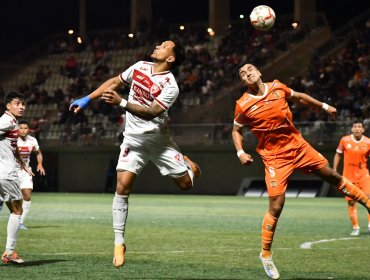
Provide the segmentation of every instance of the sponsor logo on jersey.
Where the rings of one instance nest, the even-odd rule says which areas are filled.
[[[257,108],[258,110],[258,106],[257,105],[253,105],[251,108],[251,110],[252,112],[256,110]]]
[[[155,84],[153,84],[150,89],[150,92],[153,97],[157,97],[161,92],[161,90],[159,86]]]

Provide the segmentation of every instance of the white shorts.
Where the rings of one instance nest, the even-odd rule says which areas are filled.
[[[13,201],[22,200],[23,198],[21,191],[19,187],[19,181],[17,180],[4,180],[0,179],[0,194],[5,202],[9,201]]]
[[[33,180],[31,175],[29,174],[24,170],[18,170],[18,174],[20,182],[20,189],[33,189]]]
[[[136,174],[140,174],[140,173],[149,160],[153,162],[153,164],[157,166],[162,176],[168,175],[172,177],[178,177],[186,174],[187,170],[187,166],[180,151],[175,143],[170,136],[165,135],[155,136],[139,135],[135,137],[125,135],[123,142],[120,147],[120,153],[116,170],[119,171],[127,170]]]

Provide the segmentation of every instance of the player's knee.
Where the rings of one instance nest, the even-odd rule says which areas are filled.
[[[187,191],[192,189],[193,188],[193,184],[192,184],[191,180],[185,180],[187,181],[183,181],[179,183],[178,184],[179,189],[183,191]]]

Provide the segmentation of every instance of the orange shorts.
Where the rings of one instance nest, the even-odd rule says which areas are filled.
[[[327,160],[307,142],[303,142],[300,146],[295,149],[291,149],[280,154],[261,156],[265,166],[265,180],[269,196],[275,196],[285,194],[289,177],[296,168],[307,174],[311,173],[311,172],[322,168],[328,164]]]
[[[367,176],[365,177],[359,181],[355,182],[353,182],[354,184],[355,185],[363,191],[366,195],[370,197],[370,176]],[[345,196],[345,200],[348,201],[354,200],[353,199],[347,196]]]

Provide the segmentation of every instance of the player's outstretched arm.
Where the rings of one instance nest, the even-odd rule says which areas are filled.
[[[335,118],[336,114],[337,111],[335,107],[332,106],[322,102],[312,97],[305,93],[299,92],[293,92],[295,93],[291,96],[291,100],[295,101],[293,102],[298,102],[304,104],[314,107],[318,107],[324,109],[331,117]]]
[[[73,110],[74,113],[76,113],[82,109],[86,108],[91,100],[102,96],[105,90],[110,89],[114,89],[123,84],[120,80],[118,76],[110,79],[106,81],[102,84],[94,91],[88,95],[82,98],[73,101],[70,106],[69,111]]]

